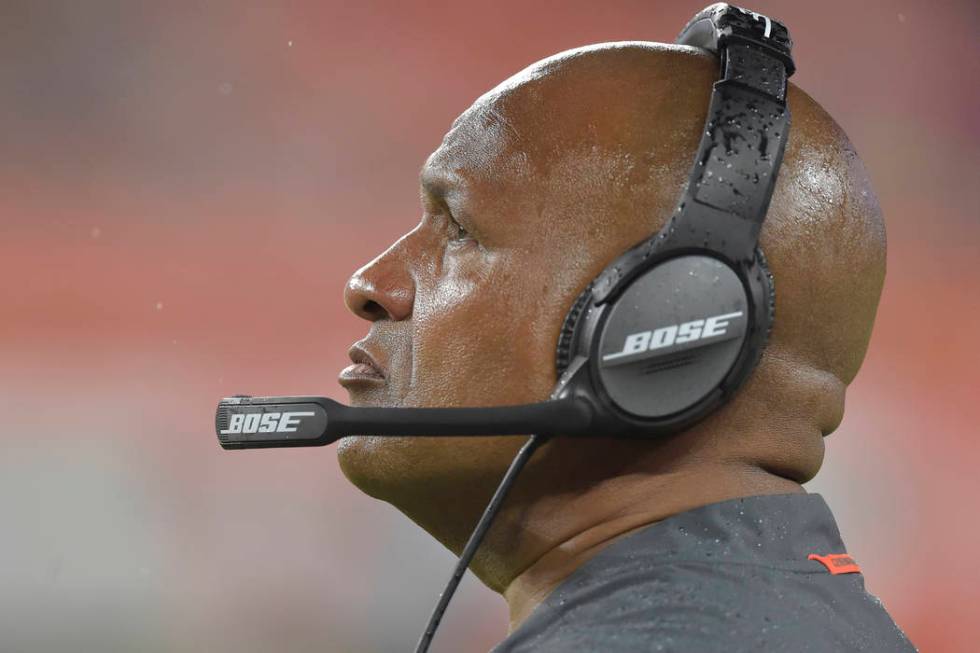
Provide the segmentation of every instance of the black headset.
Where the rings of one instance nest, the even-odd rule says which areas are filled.
[[[595,432],[616,435],[655,435],[675,433],[699,421],[732,396],[756,366],[771,329],[775,303],[773,280],[758,242],[786,144],[790,117],[786,104],[787,78],[792,74],[791,43],[786,28],[765,16],[719,3],[695,15],[676,40],[720,54],[722,78],[714,84],[704,131],[689,179],[673,215],[658,233],[616,258],[579,296],[564,321],[556,353],[560,381],[553,397],[579,396],[591,399],[596,409]]]
[[[549,401],[534,404],[481,408],[352,408],[323,397],[229,397],[220,401],[215,417],[219,444],[227,449],[326,445],[348,435],[444,436],[533,434],[516,456],[470,538],[418,644],[417,653],[426,652],[448,602],[514,480],[538,446],[550,436],[663,437],[688,428],[729,400],[757,365],[773,324],[775,301],[773,280],[758,242],[788,138],[790,116],[786,101],[788,77],[794,72],[790,36],[784,25],[763,15],[719,2],[694,15],[675,42],[702,48],[719,56],[722,76],[714,84],[704,130],[687,184],[674,213],[660,231],[611,262],[580,294],[564,319],[556,351],[558,382]]]

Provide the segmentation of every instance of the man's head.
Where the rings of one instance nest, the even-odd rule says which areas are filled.
[[[351,278],[345,295],[349,308],[372,325],[354,360],[372,357],[384,378],[353,377],[344,381],[355,405],[444,406],[517,404],[547,399],[555,383],[555,347],[561,323],[576,296],[613,258],[658,230],[677,202],[697,149],[718,61],[692,48],[640,43],[617,43],[578,49],[538,62],[481,97],[458,119],[421,171],[423,215],[419,224]],[[589,496],[615,518],[625,494],[633,505],[678,478],[702,478],[705,490],[678,503],[690,507],[736,491],[726,479],[745,470],[801,483],[814,475],[822,462],[823,437],[841,422],[845,386],[853,379],[864,355],[884,275],[884,229],[866,173],[842,131],[813,100],[792,86],[788,99],[793,118],[786,154],[761,239],[775,279],[777,302],[774,330],[758,367],[732,402],[693,428],[664,441],[553,440],[536,456],[497,531],[497,540],[533,556],[533,550],[575,528],[576,515],[560,514],[571,498]],[[345,474],[365,491],[394,505],[457,552],[521,440],[512,438],[412,439],[358,437],[343,440],[339,455]],[[507,585],[509,572],[490,542],[481,574],[493,587]]]

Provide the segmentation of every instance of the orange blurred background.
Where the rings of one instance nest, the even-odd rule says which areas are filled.
[[[222,453],[212,432],[214,401],[227,394],[320,394],[345,399],[334,377],[366,326],[344,311],[340,293],[349,273],[417,222],[417,170],[457,114],[481,93],[533,61],[569,47],[609,40],[671,40],[704,0],[625,2],[281,2],[86,3],[3,0],[0,9],[0,398],[5,429],[0,436],[0,650],[34,651],[397,651],[410,649],[450,571],[453,557],[389,506],[367,498],[345,482],[329,449]],[[923,651],[976,651],[978,436],[978,246],[978,5],[974,2],[781,2],[761,0],[751,8],[786,21],[794,36],[798,83],[829,110],[849,134],[872,174],[889,227],[889,273],[866,364],[849,392],[845,423],[828,441],[827,464],[809,488],[825,495],[870,586]],[[433,648],[437,651],[485,651],[506,634],[506,611],[502,600],[468,577]]]

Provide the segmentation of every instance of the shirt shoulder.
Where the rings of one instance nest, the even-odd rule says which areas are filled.
[[[652,651],[675,652],[791,651],[795,653],[915,651],[913,647],[876,598],[866,591],[861,573],[831,574],[822,564],[807,559],[808,544],[800,542],[788,549],[779,540],[791,534],[786,522],[759,516],[752,502],[735,510],[735,516],[745,517],[759,535],[740,536],[734,519],[712,529],[710,521],[665,523],[638,537],[631,535],[598,555],[558,587],[515,632],[494,649],[493,653],[624,652]],[[842,550],[839,540],[815,541],[817,550]]]
[[[679,562],[651,567],[646,573],[630,578],[611,578],[600,586],[573,588],[530,619],[493,653],[556,653],[569,651],[621,653],[643,651],[725,653],[756,651],[815,653],[850,651],[910,651],[914,650],[875,598],[865,592],[860,576],[831,577],[746,565],[721,566],[702,562]],[[848,586],[830,587],[825,581],[831,579]]]

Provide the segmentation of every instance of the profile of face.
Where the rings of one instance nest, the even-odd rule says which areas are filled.
[[[685,166],[669,167],[675,149],[694,150],[713,72],[710,65],[698,66],[703,83],[674,98],[678,106],[698,107],[693,116],[666,126],[655,136],[622,128],[623,120],[639,120],[649,94],[610,116],[604,108],[608,98],[630,93],[634,74],[607,75],[604,63],[579,53],[546,60],[516,75],[477,100],[455,123],[421,170],[422,219],[410,231],[351,277],[344,296],[350,311],[370,322],[369,335],[351,348],[352,363],[339,377],[355,406],[479,406],[517,404],[547,399],[556,382],[555,349],[562,321],[578,293],[614,257],[649,234],[680,190]],[[365,491],[388,500],[397,493],[403,510],[414,485],[440,486],[457,493],[461,483],[485,493],[507,465],[521,438],[412,439],[356,437],[341,442],[339,457],[345,473]],[[578,57],[576,83],[564,81],[562,71]],[[653,101],[662,105],[667,96],[653,73]],[[659,143],[656,162],[641,148]]]
[[[555,344],[564,313],[587,279],[584,266],[593,256],[582,243],[588,236],[555,208],[561,183],[528,159],[526,144],[515,131],[522,116],[504,106],[512,91],[502,90],[482,98],[456,121],[438,149],[428,159],[421,172],[422,219],[410,231],[351,277],[344,296],[350,310],[371,323],[368,335],[350,349],[353,364],[339,375],[355,406],[481,406],[525,403],[547,398],[555,382]],[[366,490],[385,497],[385,484],[409,488],[413,481],[453,485],[452,480],[499,474],[520,442],[512,438],[406,440],[359,437],[342,441],[339,454],[346,473]]]
[[[616,256],[659,229],[680,196],[700,135],[718,62],[692,48],[626,43],[579,48],[536,63],[485,94],[459,117],[420,171],[422,217],[408,232],[350,278],[344,294],[348,309],[369,323],[368,335],[349,350],[353,364],[342,371],[339,380],[356,406],[484,406],[545,401],[556,383],[555,348],[563,319],[578,294]],[[809,401],[820,409],[795,416],[815,438],[794,458],[782,443],[771,466],[796,467],[795,478],[814,474],[822,457],[822,437],[839,423],[844,387],[856,372],[864,353],[883,276],[883,234],[873,194],[843,200],[867,183],[859,161],[847,154],[846,137],[806,94],[790,89],[794,126],[761,242],[777,280],[778,318],[762,364],[725,417],[727,430],[758,431],[759,420],[772,419],[775,406]],[[366,493],[391,503],[457,552],[523,437],[411,438],[359,436],[342,439],[337,453],[345,475]],[[606,454],[618,445],[603,443],[600,449],[577,444],[574,450],[597,479],[613,474],[636,450],[623,445],[621,460]],[[551,441],[531,464],[552,465],[527,483],[558,484],[574,493],[574,454],[558,469],[547,456],[564,445]],[[801,250],[816,258],[825,250],[835,266],[797,266]],[[849,266],[866,269],[847,282],[849,296],[834,289]],[[596,472],[598,450],[611,467]],[[737,456],[758,458],[750,443]],[[821,234],[812,215],[832,225]],[[758,446],[774,450],[771,436]],[[811,361],[814,372],[800,373]]]

